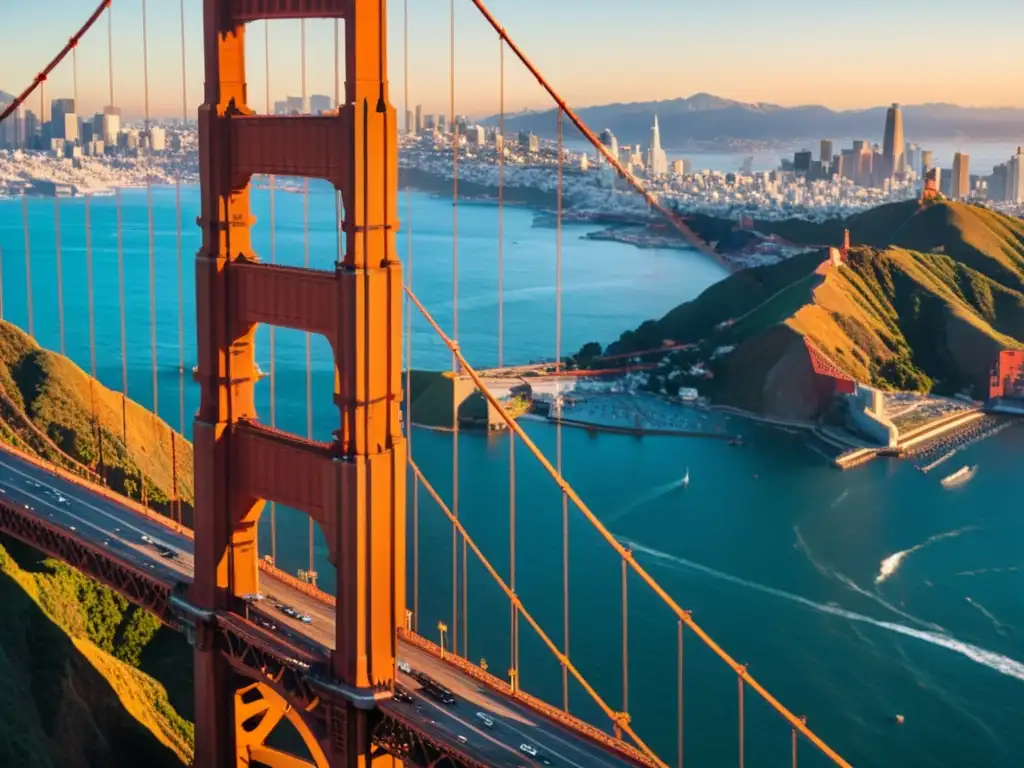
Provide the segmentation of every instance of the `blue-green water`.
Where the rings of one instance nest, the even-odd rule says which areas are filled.
[[[733,421],[731,428],[748,434],[749,446],[740,450],[712,440],[626,437],[564,430],[564,473],[617,535],[631,543],[638,559],[707,631],[839,752],[858,766],[1017,766],[1024,742],[1018,719],[1024,708],[1024,532],[1020,500],[1024,424],[969,448],[959,461],[981,465],[973,481],[949,492],[907,463],[882,461],[844,474],[830,468],[800,438]],[[660,314],[724,275],[696,253],[647,250],[577,239],[584,229],[567,227],[564,237],[564,350],[590,340],[608,341],[643,319]],[[615,709],[621,707],[621,585],[617,560],[576,511],[570,511],[571,657]],[[554,230],[533,227],[528,211],[505,210],[505,361],[518,362],[554,355]],[[675,762],[676,623],[637,580],[629,580],[629,707],[641,736]],[[517,586],[524,603],[557,642],[561,642],[561,504],[559,492],[522,449],[516,460]],[[459,329],[463,349],[477,366],[496,362],[497,210],[484,205],[459,208]],[[736,761],[737,697],[734,676],[688,633],[685,642],[686,757],[692,765],[725,765]],[[508,570],[508,437],[460,435],[460,512],[470,532],[503,575]],[[146,192],[122,193],[130,396],[152,405]],[[177,255],[175,190],[154,189],[160,413],[178,425]],[[413,287],[445,328],[451,328],[451,205],[422,195],[412,195]],[[115,199],[92,201],[99,376],[109,387],[121,389]],[[431,637],[438,619],[455,626],[451,613],[451,530],[424,492],[420,499],[420,631]],[[67,353],[89,370],[83,201],[60,201]],[[35,330],[42,345],[59,350],[53,200],[29,202]],[[508,607],[479,565],[470,560],[469,655],[503,671],[508,665]],[[24,246],[20,203],[0,203],[4,317],[26,328]],[[279,330],[277,421],[284,429],[305,432],[304,337]],[[751,765],[788,765],[790,730],[749,690],[745,694],[747,760]],[[197,189],[182,191],[186,368],[194,363],[193,255],[199,245]],[[560,670],[524,623],[521,630],[521,680],[525,687],[560,703]],[[450,499],[452,436],[417,429],[412,437],[413,454],[443,496]],[[303,197],[278,193],[275,229],[278,261],[303,263]],[[310,198],[310,263],[327,268],[336,253],[332,196],[316,186]],[[314,338],[314,425],[319,438],[336,426],[328,345]],[[305,566],[305,523],[297,514],[279,513],[279,563],[291,570]],[[450,356],[418,317],[414,329],[413,364],[445,366]],[[269,259],[268,193],[253,193],[256,250]],[[556,432],[544,423],[524,424],[535,441],[553,456]],[[914,547],[887,581],[875,583],[883,558]],[[571,687],[570,708],[601,723],[581,688]],[[186,376],[186,433],[198,398]],[[269,368],[266,333],[260,330],[257,358]],[[687,466],[693,479],[687,490],[672,487]],[[261,415],[269,412],[266,380],[259,387]],[[822,764],[804,744],[800,765]],[[897,711],[907,717],[902,728],[891,722]],[[324,583],[330,583],[329,567],[319,562]]]

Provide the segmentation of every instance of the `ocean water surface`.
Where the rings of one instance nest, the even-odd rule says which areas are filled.
[[[879,461],[844,474],[829,467],[803,438],[733,420],[729,428],[748,437],[743,449],[712,440],[563,432],[564,473],[597,514],[655,578],[732,655],[844,757],[857,766],[1014,766],[1024,751],[1024,548],[1020,476],[1024,461],[1024,424],[970,447],[958,461],[980,465],[968,485],[950,492],[906,462]],[[573,225],[563,229],[563,351],[570,352],[586,341],[610,342],[623,330],[662,313],[725,276],[721,269],[695,252],[651,250],[579,239],[587,228]],[[413,193],[399,205],[404,227],[398,246],[415,291],[446,330],[453,327],[452,230],[458,229],[458,323],[460,344],[474,365],[497,363],[498,275],[497,208],[460,205],[455,221],[451,202]],[[418,628],[436,640],[438,620],[459,635],[459,651],[500,671],[510,665],[508,605],[476,560],[469,561],[468,617],[452,617],[452,528],[422,490],[418,505],[419,557]],[[577,511],[570,510],[570,656],[615,710],[623,706],[621,575],[616,557]],[[523,362],[555,354],[555,231],[535,226],[528,210],[504,211],[503,361]],[[636,577],[628,579],[628,707],[639,733],[675,764],[677,622]],[[515,459],[516,587],[526,606],[555,641],[562,644],[561,493],[519,444]],[[738,700],[735,676],[688,632],[684,636],[685,757],[693,765],[732,765],[737,759]],[[179,426],[179,386],[185,390],[184,431],[189,434],[199,392],[179,370],[177,209],[175,189],[152,190],[159,414]],[[459,515],[499,572],[509,572],[509,437],[462,433],[459,438]],[[129,396],[153,406],[148,207],[144,189],[121,193]],[[98,375],[111,389],[122,387],[116,198],[96,198],[90,204]],[[314,184],[307,208],[303,194],[276,194],[273,256],[280,262],[331,267],[338,249],[332,193]],[[88,371],[90,362],[84,201],[75,198],[59,204],[65,351]],[[57,298],[55,202],[29,200],[33,331],[53,351],[62,348]],[[306,434],[304,334],[277,331],[275,422],[282,428]],[[21,202],[0,202],[3,318],[29,328]],[[789,765],[791,729],[747,688],[744,699],[746,757],[754,765]],[[187,371],[195,358],[194,255],[200,245],[198,189],[181,189],[183,357]],[[561,703],[561,674],[557,663],[524,623],[520,631],[520,675],[524,688]],[[452,498],[452,435],[416,429],[411,438],[414,457],[443,497]],[[328,346],[313,339],[313,434],[324,439],[337,425]],[[278,510],[278,561],[290,571],[307,565],[306,523],[296,512]],[[413,366],[447,368],[451,357],[421,317],[413,322]],[[271,216],[267,191],[253,191],[254,247],[265,261],[271,258]],[[573,682],[569,708],[604,725],[596,704]],[[523,422],[532,438],[553,457],[556,430],[541,422]],[[270,367],[267,330],[257,333],[257,357],[265,371]],[[800,765],[827,764],[806,742],[800,746]],[[333,579],[321,540],[316,549],[322,584]],[[257,388],[261,418],[270,418],[267,380]],[[678,481],[688,466],[692,482],[683,490]],[[269,528],[263,524],[261,547],[269,552]]]

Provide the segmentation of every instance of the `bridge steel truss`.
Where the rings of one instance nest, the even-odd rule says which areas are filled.
[[[321,528],[337,571],[336,649],[330,656],[329,677],[354,695],[327,704],[325,758],[334,767],[381,763],[371,741],[377,718],[355,703],[392,686],[397,652],[397,629],[405,617],[405,486],[407,449],[400,425],[402,276],[397,250],[397,116],[387,97],[386,0],[204,0],[205,98],[199,112],[202,247],[196,258],[198,374],[202,400],[194,423],[196,510],[194,604],[205,611],[228,611],[238,597],[258,590],[257,521],[267,500],[305,511]],[[250,20],[343,18],[346,77],[344,103],[324,116],[257,116],[246,102],[245,31]],[[335,356],[339,426],[332,444],[319,444],[259,425],[254,403],[254,333],[258,322],[326,336]],[[251,249],[249,183],[255,173],[327,179],[342,195],[345,251],[332,272],[265,265]],[[230,668],[216,638],[196,645],[196,763],[205,767],[244,765],[236,747],[248,739],[233,713],[240,701],[229,684]]]
[[[0,531],[47,555],[55,558],[99,581],[135,605],[151,612],[164,624],[177,629],[183,628],[174,613],[171,603],[173,587],[119,557],[104,547],[99,547],[77,536],[75,532],[43,519],[35,512],[5,500],[0,502]]]

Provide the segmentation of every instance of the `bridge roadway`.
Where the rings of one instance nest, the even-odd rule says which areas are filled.
[[[458,745],[459,751],[487,765],[515,767],[542,764],[580,768],[611,768],[644,764],[609,750],[586,736],[484,686],[455,667],[401,639],[400,659],[410,664],[413,671],[422,670],[452,690],[458,704],[446,707],[425,694],[415,680],[400,671],[399,680],[413,695],[413,703],[391,701],[384,704],[415,720],[422,731],[447,744]],[[110,499],[0,448],[0,491],[11,503],[30,506],[32,513],[74,531],[75,535],[105,548],[131,564],[171,583],[191,581],[194,567],[191,539]],[[261,589],[266,598],[254,611],[274,626],[274,632],[320,659],[335,643],[333,607],[262,571]],[[153,546],[141,540],[145,535],[179,553],[174,560],[160,557]],[[285,604],[312,618],[311,625],[287,616],[278,608]],[[539,755],[533,758],[518,749],[522,743],[535,747]],[[484,711],[495,724],[488,729],[475,714]]]

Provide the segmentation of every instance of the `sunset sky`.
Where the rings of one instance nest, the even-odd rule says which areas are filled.
[[[1024,22],[1023,0],[580,0],[488,0],[493,13],[565,97],[574,106],[674,98],[703,91],[730,98],[788,105],[819,103],[841,109],[889,104],[939,101],[978,106],[1024,106],[1024,58],[1017,54]],[[0,0],[5,37],[0,68],[0,89],[18,93],[94,9],[96,0]],[[409,0],[409,105],[422,103],[428,112],[449,111],[449,0]],[[489,114],[498,110],[499,50],[497,39],[469,0],[455,0],[456,113]],[[150,109],[153,116],[182,115],[182,90],[179,0],[148,0]],[[133,118],[143,112],[142,0],[113,0],[115,101]],[[79,113],[91,114],[107,103],[107,21],[103,19],[78,50]],[[270,24],[271,100],[301,94],[299,21]],[[307,93],[333,93],[333,22],[307,22]],[[194,118],[202,87],[201,0],[185,0],[187,114]],[[510,111],[551,106],[525,69],[506,54],[506,107]],[[390,71],[393,104],[404,108],[403,0],[389,0]],[[262,112],[266,107],[264,23],[249,25],[248,69],[251,106]],[[74,94],[71,57],[46,83],[46,99]],[[38,93],[29,103],[38,112]]]

